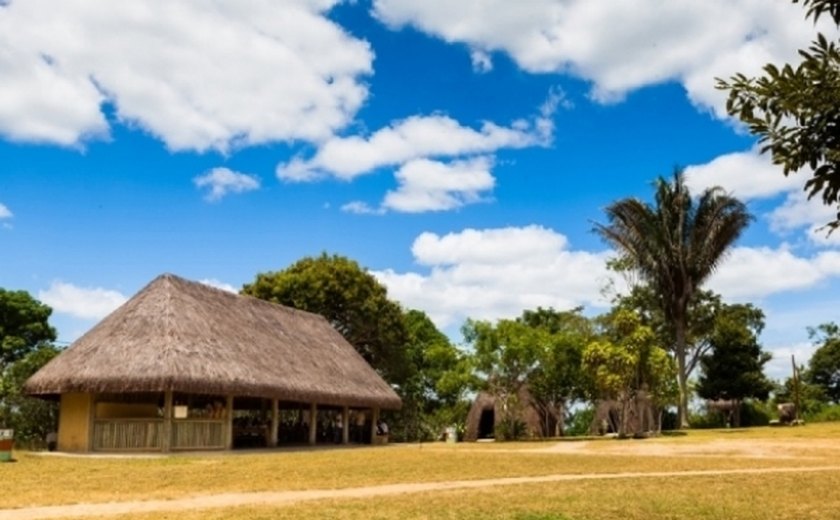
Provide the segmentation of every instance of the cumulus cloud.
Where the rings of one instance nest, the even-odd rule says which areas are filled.
[[[410,213],[449,210],[480,201],[483,193],[493,189],[496,181],[490,172],[492,161],[489,157],[478,157],[469,160],[446,163],[424,159],[411,161],[402,166],[395,174],[399,185],[397,189],[386,194],[382,204],[383,208]]]
[[[408,307],[424,310],[442,328],[461,324],[467,317],[491,320],[519,315],[524,310],[539,306],[566,309],[581,305],[597,308],[607,308],[610,294],[627,291],[627,282],[607,269],[606,260],[615,254],[611,251],[588,251],[572,249],[565,235],[554,230],[537,225],[488,229],[471,229],[445,234],[423,232],[414,241],[411,250],[418,270],[401,273],[388,269],[372,273],[388,288],[389,295]],[[708,287],[731,301],[755,301],[769,296],[808,289],[840,277],[840,251],[825,251],[809,257],[800,257],[784,247],[776,248],[735,247],[708,282]]]
[[[80,287],[73,284],[59,281],[54,281],[47,290],[40,290],[37,298],[50,306],[57,312],[84,319],[101,319],[127,301],[126,297],[118,291],[104,289],[97,287]]]
[[[13,213],[8,208],[8,207],[1,203],[0,204],[0,219],[9,219],[13,217]]]
[[[355,136],[330,138],[321,146],[313,157],[308,159],[298,158],[278,165],[277,174],[280,179],[290,181],[310,181],[331,175],[344,180],[350,180],[379,168],[404,164],[413,160],[425,158],[459,157],[489,153],[504,148],[523,148],[548,144],[552,138],[553,126],[551,119],[553,107],[542,108],[540,115],[532,121],[520,120],[507,127],[486,121],[477,129],[465,126],[446,115],[414,116],[393,123],[367,137]]]
[[[465,44],[473,54],[489,58],[489,52],[505,52],[524,70],[535,73],[570,73],[592,82],[592,96],[601,101],[616,101],[630,91],[648,85],[670,81],[681,81],[694,103],[714,108],[719,115],[723,115],[724,94],[714,88],[713,77],[729,77],[733,72],[758,73],[763,63],[796,59],[796,49],[806,46],[815,32],[813,25],[804,20],[804,9],[788,2],[705,0],[666,2],[655,0],[621,0],[609,2],[538,0],[511,2],[504,0],[483,0],[471,2],[453,2],[445,0],[374,0],[373,15],[391,28],[410,26],[446,41]],[[829,29],[825,20],[820,28]]]
[[[477,157],[466,160],[447,163],[426,159],[412,160],[400,167],[395,174],[398,186],[395,190],[388,191],[379,207],[373,207],[361,201],[353,201],[342,206],[343,211],[356,214],[382,215],[389,211],[408,213],[451,210],[467,205],[487,200],[484,195],[495,187],[495,180],[490,171],[493,160],[488,157]]]
[[[757,148],[746,151],[722,155],[705,164],[688,166],[685,171],[686,183],[694,194],[712,186],[720,186],[731,194],[744,200],[759,199],[767,199],[783,195],[784,201],[766,215],[771,230],[782,235],[801,230],[812,244],[823,247],[840,246],[840,233],[828,234],[825,224],[835,218],[840,209],[825,205],[819,197],[808,200],[807,193],[803,189],[805,182],[810,178],[812,171],[801,171],[784,176],[780,166],[772,164],[769,154],[760,154]]]
[[[604,264],[609,252],[594,253],[571,250],[565,236],[551,229],[534,226],[477,230],[473,229],[442,235],[426,232],[417,237],[411,249],[416,262],[429,268],[428,273],[398,273],[392,270],[373,272],[387,287],[390,295],[407,306],[425,310],[440,328],[458,324],[468,317],[480,319],[494,319],[519,315],[523,310],[540,306],[567,309],[579,305],[604,305],[601,290],[611,277]]]
[[[259,179],[254,176],[234,171],[223,167],[211,169],[211,170],[200,176],[194,178],[195,185],[199,188],[209,188],[205,198],[209,201],[216,201],[231,193],[242,193],[259,189],[260,185]]]
[[[226,291],[231,293],[238,294],[239,291],[233,286],[230,284],[226,283],[214,278],[206,278],[198,281],[205,285]]]
[[[297,157],[276,167],[276,175],[282,180],[293,182],[309,182],[332,176],[347,181],[383,168],[396,168],[397,189],[389,191],[377,208],[364,201],[353,201],[342,206],[342,211],[359,214],[383,214],[388,211],[416,212],[449,210],[483,200],[486,193],[494,187],[495,180],[490,171],[494,161],[494,152],[503,148],[514,149],[550,145],[555,128],[553,117],[559,107],[568,108],[572,106],[561,89],[553,87],[535,116],[527,119],[518,119],[506,127],[487,121],[476,128],[466,126],[446,115],[414,116],[397,121],[367,136],[356,135],[330,138],[309,158]]]
[[[782,193],[800,190],[804,183],[803,176],[795,174],[784,176],[780,166],[772,164],[769,154],[762,155],[756,148],[748,151],[731,153],[719,156],[706,164],[689,166],[685,170],[686,183],[693,193],[698,193],[707,188],[719,185],[732,195],[742,199],[752,199],[772,197]]]
[[[797,256],[784,246],[778,248],[762,247],[734,247],[709,282],[709,287],[727,298],[742,300],[760,298],[773,294],[810,288],[831,278],[840,276],[840,251],[824,251],[810,257]]]
[[[322,141],[349,122],[368,95],[362,79],[371,72],[373,55],[367,43],[353,37],[325,16],[336,0],[288,0],[281,5],[263,0],[224,1],[210,3],[194,0],[177,2],[135,1],[128,6],[114,2],[92,4],[83,0],[17,0],[0,8],[0,134],[14,140],[76,145],[88,138],[108,135],[109,127],[102,104],[111,104],[118,120],[144,129],[166,143],[172,150],[227,150],[232,147],[286,140]]]

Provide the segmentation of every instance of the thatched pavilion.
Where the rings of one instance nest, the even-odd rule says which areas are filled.
[[[352,426],[354,439],[372,439],[380,409],[398,409],[402,403],[394,391],[323,317],[245,296],[240,296],[167,274],[153,281],[40,370],[26,383],[25,390],[32,395],[60,400],[58,446],[61,451],[165,451],[196,449],[230,449],[235,446],[275,446],[280,442],[349,442]]]

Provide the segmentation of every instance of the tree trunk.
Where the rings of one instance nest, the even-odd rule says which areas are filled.
[[[558,402],[556,422],[555,426],[557,431],[557,436],[562,437],[565,435],[565,400],[561,400]]]
[[[677,375],[679,392],[678,415],[678,423],[680,429],[689,428],[688,415],[688,401],[689,393],[687,379],[686,352],[686,339],[685,322],[684,315],[676,318],[675,329],[676,336],[675,341],[675,355],[677,363]]]

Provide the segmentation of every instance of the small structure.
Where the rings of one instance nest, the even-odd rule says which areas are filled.
[[[263,446],[297,442],[348,442],[350,435],[350,416],[353,412],[353,440],[373,439],[380,409],[398,409],[402,403],[394,391],[323,317],[246,296],[237,295],[167,274],[157,278],[26,381],[25,391],[31,395],[60,400],[58,449],[62,451],[164,451]]]
[[[590,425],[590,435],[622,434],[635,437],[644,437],[654,434],[658,434],[661,426],[657,420],[658,415],[655,411],[653,402],[645,391],[639,390],[624,406],[620,400],[611,400],[607,399],[596,401],[593,419]],[[622,422],[624,427],[622,433]]]
[[[505,415],[502,405],[496,397],[488,392],[480,392],[476,397],[467,415],[464,437],[464,441],[474,441],[482,439],[494,439],[496,435],[496,429]],[[540,413],[532,403],[530,394],[524,386],[519,392],[516,400],[518,410],[512,414],[525,425],[524,438],[540,438],[550,435],[554,428],[553,424],[544,430]]]

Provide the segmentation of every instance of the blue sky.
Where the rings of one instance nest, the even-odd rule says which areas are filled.
[[[0,5],[0,287],[27,290],[53,307],[60,339],[70,342],[163,271],[236,289],[262,271],[284,268],[299,258],[324,251],[350,256],[372,271],[404,306],[423,309],[453,338],[466,317],[490,319],[513,316],[538,305],[564,308],[583,304],[591,314],[605,309],[607,247],[590,231],[608,203],[623,196],[649,197],[652,180],[684,165],[693,190],[718,184],[745,200],[756,219],[708,285],[730,300],[754,302],[768,314],[763,344],[776,354],[770,373],[785,376],[791,352],[803,361],[811,352],[804,327],[840,318],[840,239],[815,231],[832,213],[800,195],[805,174],[788,178],[756,152],[754,140],[724,114],[724,94],[715,90],[714,79],[740,71],[754,74],[767,61],[790,61],[815,33],[799,6],[762,0],[680,2],[551,0],[462,2],[391,0],[344,2],[317,0],[214,2],[107,2],[15,0]]]

